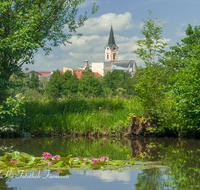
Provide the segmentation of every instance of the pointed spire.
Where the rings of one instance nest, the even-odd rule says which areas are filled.
[[[116,46],[114,36],[112,27],[112,23],[111,22],[111,27],[110,34],[108,42],[108,46],[111,47],[114,45]]]

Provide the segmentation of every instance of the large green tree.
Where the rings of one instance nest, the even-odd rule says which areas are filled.
[[[111,72],[107,72],[103,78],[103,82],[104,88],[110,88],[112,91],[114,95],[118,94],[119,89],[120,90],[124,91],[129,94],[128,92],[131,91],[129,88],[134,88],[132,84],[133,84],[131,78],[131,74],[129,72],[125,72],[122,70],[115,70]]]
[[[0,0],[0,89],[0,102],[4,101],[6,96],[6,91],[9,85],[9,78],[13,72],[16,74],[21,71],[21,66],[24,64],[34,63],[33,62],[34,55],[41,47],[47,55],[51,50],[51,46],[57,46],[61,43],[65,44],[70,39],[71,35],[64,32],[64,27],[67,25],[69,32],[74,32],[75,34],[77,28],[82,26],[88,18],[87,13],[80,15],[77,19],[78,8],[76,8],[86,0],[15,0]],[[94,3],[92,10],[92,14],[96,12],[98,8]]]
[[[76,95],[76,94],[78,91],[79,79],[77,79],[76,74],[73,74],[73,76],[71,71],[66,71],[64,74],[63,78],[62,91],[62,95],[65,96],[71,96]]]
[[[166,52],[166,59],[163,60],[163,63],[168,66],[171,66],[175,68],[177,73],[176,77],[176,81],[174,85],[171,85],[171,93],[175,98],[175,105],[171,112],[174,116],[175,119],[171,122],[176,129],[178,130],[179,134],[187,132],[199,132],[200,120],[200,87],[199,83],[200,73],[200,50],[199,46],[200,42],[200,26],[193,27],[189,24],[185,32],[186,37],[181,40],[181,44],[179,43],[175,46],[170,47],[170,51]]]
[[[162,27],[159,22],[158,19],[154,19],[151,15],[151,11],[149,11],[149,16],[145,22],[144,20],[143,30],[140,32],[144,35],[144,39],[137,41],[139,48],[135,51],[133,53],[137,54],[139,58],[143,60],[145,64],[145,68],[141,69],[136,73],[136,77],[138,82],[136,85],[136,90],[141,101],[144,107],[147,114],[158,122],[164,122],[168,117],[169,111],[173,103],[172,104],[173,100],[166,94],[170,91],[170,85],[174,83],[174,76],[175,72],[173,67],[164,66],[161,62],[164,56],[165,48],[167,45],[162,37]]]
[[[162,60],[163,64],[168,66],[172,66],[177,69],[184,68],[188,65],[189,62],[187,61],[191,58],[200,59],[200,49],[198,48],[200,41],[199,42],[200,36],[200,26],[191,27],[193,26],[190,24],[188,24],[188,26],[185,32],[186,36],[185,38],[181,39],[181,42],[183,43],[178,43],[174,46],[171,46],[170,49],[172,50],[165,52],[165,59]],[[198,47],[197,45],[198,43]]]
[[[50,97],[58,98],[61,97],[61,96],[63,92],[63,74],[60,74],[62,73],[58,70],[54,72],[53,73],[51,76],[49,81],[46,86],[45,90],[49,96]]]
[[[100,96],[101,96],[101,95],[103,91],[102,85],[100,79],[96,78],[93,74],[86,74],[88,75],[83,75],[80,80],[79,82],[79,86],[78,88],[79,92],[85,96],[85,97]]]

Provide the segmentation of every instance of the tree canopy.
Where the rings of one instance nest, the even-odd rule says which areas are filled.
[[[71,32],[76,33],[76,29],[84,25],[84,23],[88,18],[87,13],[81,15],[77,18],[78,9],[77,7],[85,1],[83,0],[70,0],[72,1],[64,0],[0,0],[0,85],[1,89],[0,94],[0,102],[2,102],[6,95],[6,90],[9,85],[9,78],[13,72],[16,74],[21,71],[21,65],[26,64],[33,63],[34,54],[38,51],[39,48],[43,49],[47,55],[51,50],[51,46],[57,46],[61,43],[66,44],[71,36]],[[97,11],[98,7],[94,3],[91,13],[93,14]],[[68,26],[69,33],[64,32],[64,27]]]

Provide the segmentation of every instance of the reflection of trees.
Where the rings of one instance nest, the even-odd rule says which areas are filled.
[[[2,177],[0,180],[0,189],[3,190],[11,190],[11,188],[8,188],[8,184],[7,186],[6,181],[8,179],[6,179],[1,176],[0,177]],[[14,188],[13,187],[13,189],[14,189]]]
[[[138,190],[162,190],[166,189],[164,176],[163,175],[163,169],[159,168],[151,168],[153,169],[143,170],[143,173],[139,174],[138,175],[138,182],[135,186],[135,189]]]
[[[0,139],[0,144],[2,144],[6,146],[13,146],[13,148],[12,149],[17,151],[24,152],[35,155],[36,156],[42,156],[43,152],[49,152],[54,155],[59,154],[61,153],[59,152],[64,152],[70,155],[71,154],[75,157],[79,156],[88,157],[95,157],[108,156],[113,159],[117,159],[126,160],[127,158],[127,154],[130,154],[130,148],[128,145],[128,141],[126,140],[123,141],[119,140],[97,139],[71,138],[72,139],[66,138],[33,138],[31,139],[24,140],[20,139]],[[0,155],[4,155],[4,151],[0,151]]]
[[[198,151],[200,141],[190,140],[181,140],[183,141],[166,139],[165,140],[161,139],[161,141],[157,141],[152,143],[152,141],[146,142],[143,140],[133,140],[128,142],[131,148],[132,156],[136,157],[142,152],[146,151],[149,155],[154,156],[154,160],[162,161],[164,165],[168,165],[168,168],[160,168],[158,169],[154,168],[142,171],[144,172],[138,175],[138,183],[135,185],[136,189],[141,190],[145,189],[151,190],[156,189],[154,190],[161,189],[175,189],[173,190],[179,189],[183,190],[194,189],[200,189],[200,151]],[[154,144],[154,146],[151,145]]]
[[[150,140],[146,141],[144,139],[140,139],[130,140],[129,138],[129,145],[131,150],[132,156],[133,158],[134,156],[134,158],[139,156],[139,155],[144,152],[147,154],[145,155],[149,155],[153,153],[154,153],[155,149],[155,143]]]

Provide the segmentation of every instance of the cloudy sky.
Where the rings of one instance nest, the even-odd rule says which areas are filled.
[[[152,16],[159,19],[161,23],[167,23],[163,29],[163,39],[170,45],[174,45],[185,37],[185,30],[190,22],[191,26],[200,25],[199,13],[200,1],[198,0],[122,0],[86,0],[79,8],[79,15],[87,11],[89,16],[93,3],[96,2],[99,6],[99,10],[86,21],[84,26],[78,29],[77,32],[83,35],[78,37],[75,33],[70,40],[72,43],[65,46],[61,44],[57,47],[52,48],[52,52],[46,57],[41,49],[35,56],[35,65],[25,65],[21,68],[29,67],[27,68],[38,71],[50,71],[58,69],[63,71],[63,67],[67,67],[76,68],[84,64],[84,60],[88,60],[90,65],[94,61],[104,59],[104,48],[108,42],[108,38],[112,20],[116,44],[119,48],[119,60],[136,60],[137,65],[143,65],[143,62],[139,59],[131,52],[137,49],[136,41],[144,37],[141,33],[143,20],[148,17],[148,9],[152,10]],[[67,26],[63,29],[67,32]]]

